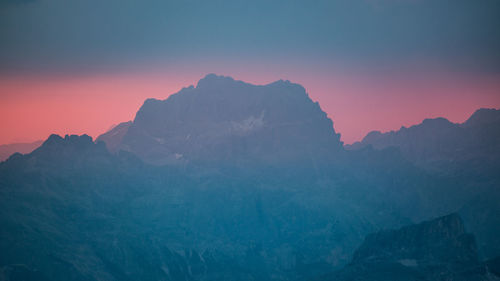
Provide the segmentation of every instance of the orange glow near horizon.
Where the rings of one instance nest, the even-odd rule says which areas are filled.
[[[51,134],[87,134],[95,138],[109,129],[112,125],[133,119],[137,111],[145,99],[152,98],[164,99],[184,87],[195,84],[202,77],[197,74],[185,75],[179,74],[133,75],[121,74],[66,78],[0,78],[0,144],[19,142],[28,142],[47,138]],[[359,140],[371,130],[389,131],[419,123],[425,118],[444,117],[454,122],[463,122],[479,107],[500,108],[500,79],[496,77],[486,77],[474,79],[463,79],[455,77],[437,77],[430,79],[358,76],[318,75],[289,73],[285,78],[304,86],[312,99],[319,102],[322,108],[334,122],[335,130],[342,134],[342,141],[349,143]],[[265,84],[272,81],[262,77],[276,77],[263,74],[259,76],[241,72],[233,78],[256,84]]]

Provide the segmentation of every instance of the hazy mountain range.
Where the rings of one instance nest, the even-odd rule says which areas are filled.
[[[429,120],[410,128],[385,134],[371,133],[361,142],[344,149],[332,122],[301,86],[287,81],[279,81],[263,86],[252,85],[227,77],[208,75],[193,86],[186,88],[164,100],[146,100],[133,121],[120,124],[93,141],[89,136],[51,136],[38,148],[27,154],[14,154],[0,166],[0,280],[408,280],[497,280],[500,251],[500,166],[498,162],[499,110],[479,110],[465,124],[453,124],[443,119]],[[414,226],[407,225],[436,218],[441,218]]]
[[[364,147],[371,146],[376,149],[383,149],[389,147],[397,147],[406,158],[422,167],[446,170],[463,167],[474,171],[478,163],[488,163],[492,169],[491,173],[497,173],[500,166],[500,110],[492,109],[479,109],[467,120],[463,123],[459,124],[452,123],[444,118],[426,119],[422,123],[408,128],[403,127],[399,130],[386,133],[375,131],[369,133],[362,141],[346,147],[348,149],[359,149]]]
[[[32,152],[35,149],[41,145],[44,142],[41,140],[29,143],[17,143],[0,145],[0,161],[4,161],[11,155],[17,152],[20,153],[24,154]]]

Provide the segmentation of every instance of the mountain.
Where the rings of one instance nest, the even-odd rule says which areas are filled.
[[[173,163],[227,161],[231,163],[238,162],[280,163],[310,161],[323,158],[341,149],[340,135],[334,131],[332,122],[321,109],[318,103],[311,100],[303,87],[297,84],[282,80],[262,86],[253,85],[227,77],[209,74],[198,82],[196,87],[191,86],[183,89],[165,100],[147,99],[132,122],[98,137],[114,150],[124,150],[132,152],[148,163],[162,164]]]
[[[181,247],[165,241],[176,240],[176,236],[189,235],[174,224],[183,221],[183,216],[176,220],[172,215],[179,215],[179,205],[172,202],[159,210],[154,206],[160,202],[168,204],[172,194],[179,191],[174,185],[181,177],[173,171],[166,171],[171,185],[149,195],[162,184],[152,182],[147,184],[153,175],[160,179],[153,169],[144,170],[141,160],[129,154],[111,154],[102,142],[96,143],[88,136],[67,135],[63,138],[52,134],[39,148],[27,155],[15,154],[0,166],[0,280],[223,280],[228,277],[245,280],[247,273],[238,271],[237,265],[228,257],[216,250],[205,249],[200,253],[183,243]],[[164,211],[168,212],[167,219],[158,225],[158,216]],[[191,192],[188,180],[182,186],[184,192]]]
[[[117,152],[121,144],[123,138],[132,124],[132,120],[127,122],[123,122],[115,126],[105,133],[99,136],[96,140],[96,142],[100,142],[101,141],[105,143],[109,151],[113,152]]]
[[[474,236],[466,232],[463,222],[456,213],[443,217],[394,230],[381,231],[368,235],[361,246],[357,249],[350,264],[343,269],[325,276],[319,280],[380,280],[389,281],[425,280],[429,281],[438,280],[461,280],[465,281],[482,280],[500,280],[495,274],[490,272],[487,264],[480,262]]]
[[[0,145],[0,161],[4,161],[5,160],[10,156],[15,153],[20,153],[24,154],[29,153],[41,145],[43,141],[39,140],[31,143],[16,143],[10,144]]]
[[[387,166],[376,167],[377,179],[352,174],[365,170],[360,168],[337,171],[334,166],[325,165],[321,174],[316,167],[302,167],[298,169],[289,166],[252,168],[252,173],[239,168],[166,165],[158,166],[145,163],[133,154],[125,151],[109,152],[103,142],[94,142],[88,135],[60,137],[52,134],[38,149],[27,155],[15,154],[0,165],[0,278],[15,280],[17,274],[41,280],[306,280],[345,265],[366,234],[380,228],[408,223],[412,218],[405,212],[400,212],[400,204],[408,201],[404,196],[413,196],[412,216],[421,209],[413,195],[388,195],[387,191],[395,187],[385,185],[409,176],[405,171],[408,167],[400,163],[393,168],[401,177],[385,173]],[[404,193],[410,192],[414,186],[410,184]]]
[[[439,196],[419,187],[425,185],[434,192],[443,186],[443,181],[428,179],[402,160],[395,154],[376,151],[371,160],[362,163],[355,158],[340,171],[333,165],[326,174],[317,174],[315,168],[289,171],[289,167],[256,170],[250,175],[238,169],[228,170],[220,167],[209,169],[186,166],[154,166],[144,163],[133,154],[122,151],[110,153],[102,142],[94,142],[88,135],[60,137],[52,134],[38,149],[27,155],[15,154],[0,166],[0,278],[7,280],[309,280],[345,265],[349,259],[363,260],[363,250],[354,251],[362,242],[365,235],[378,229],[408,224],[415,217],[429,217],[429,202],[441,206],[447,205],[439,199],[450,197],[445,194]],[[407,235],[397,247],[409,241],[418,241],[422,233],[437,233],[426,238],[425,243],[411,246],[430,253],[441,250],[440,241],[447,232],[458,241],[465,232],[461,220],[452,215],[449,220],[442,220],[448,232],[425,229],[414,235]],[[432,258],[446,260],[458,252]],[[473,257],[471,253],[464,250],[457,257]],[[382,245],[385,238],[374,241],[374,245]],[[422,259],[432,255],[423,253]]]
[[[396,150],[403,158],[432,175],[445,180],[449,184],[442,184],[437,193],[444,194],[448,197],[455,197],[451,201],[455,202],[454,207],[449,208],[450,211],[454,210],[459,212],[478,238],[478,244],[481,254],[492,258],[500,253],[500,239],[498,234],[500,230],[500,193],[498,189],[500,182],[500,110],[494,109],[479,109],[463,123],[455,124],[443,118],[427,119],[420,124],[387,133],[371,132],[361,141],[345,148],[353,153],[372,153],[379,150],[379,155],[388,150]],[[448,201],[442,197],[441,202]]]
[[[389,147],[397,147],[407,159],[423,167],[442,170],[450,170],[457,169],[461,172],[470,172],[498,174],[500,165],[500,110],[494,109],[479,109],[466,121],[461,124],[452,123],[444,118],[426,119],[420,124],[408,128],[403,127],[399,130],[386,133],[375,131],[369,133],[362,141],[345,148],[353,150],[371,146],[376,149],[381,149]],[[484,169],[477,170],[478,163]]]
[[[343,199],[343,188],[325,188],[333,185],[331,176],[318,176],[313,169],[289,171],[288,167],[256,170],[250,176],[243,170],[216,167],[211,169],[186,166],[153,166],[144,163],[132,153],[121,151],[110,153],[102,142],[94,142],[88,135],[60,137],[52,134],[38,149],[27,155],[15,154],[0,165],[0,278],[7,280],[146,280],[300,280],[312,277],[344,264],[367,231],[373,230],[375,222],[392,225],[398,218],[369,212],[382,196],[372,192],[373,202],[365,201],[364,206],[357,206],[351,202],[363,194],[362,185],[352,184],[349,199]]]
[[[447,237],[434,222],[417,235],[409,234],[398,240],[399,234],[377,240],[374,244],[383,246],[386,240],[402,241],[398,245],[410,245],[412,258],[423,263],[429,260],[437,271],[444,270],[437,262],[445,264],[444,277],[457,276],[455,253],[468,266],[476,261],[482,271],[484,259],[489,269],[497,266],[495,258],[500,255],[499,177],[490,171],[499,168],[486,161],[469,162],[470,171],[454,173],[441,169],[429,169],[410,159],[397,147],[378,149],[369,146],[356,150],[344,150],[331,121],[315,102],[311,101],[301,86],[283,80],[260,87],[217,75],[208,75],[194,87],[186,88],[164,100],[147,100],[134,120],[115,127],[95,141],[88,135],[50,136],[40,147],[27,154],[16,153],[0,164],[0,280],[282,280],[309,280],[343,268],[351,261],[367,264],[362,248],[377,253],[387,251],[361,246],[366,235],[385,229],[392,229],[455,212],[459,213],[464,222],[454,216],[441,220]],[[474,119],[470,126],[489,132],[492,125],[482,117]],[[476,236],[478,248],[460,237],[471,237],[464,231],[463,224]],[[388,246],[393,256],[404,255]],[[427,243],[418,244],[425,235]],[[485,144],[492,137],[485,134]]]

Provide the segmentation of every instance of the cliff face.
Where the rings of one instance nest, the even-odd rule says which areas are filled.
[[[268,163],[311,160],[324,157],[341,149],[340,135],[335,133],[332,122],[316,103],[311,100],[302,86],[286,81],[279,81],[263,86],[249,84],[226,77],[210,74],[199,81],[196,87],[187,87],[165,100],[147,99],[138,112],[133,122],[116,146],[116,139],[100,137],[109,146],[132,152],[147,162],[156,164],[181,163],[192,161],[239,161],[243,159],[250,162],[254,161]]]
[[[356,251],[350,264],[343,269],[324,277],[322,280],[445,280],[496,280],[494,274],[490,273],[487,266],[479,261],[474,236],[466,232],[461,219],[456,213],[396,230],[383,231],[368,235],[363,243]]]

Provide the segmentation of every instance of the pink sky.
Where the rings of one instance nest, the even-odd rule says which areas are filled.
[[[209,72],[231,76],[236,79],[257,84],[265,84],[281,78],[303,85],[312,99],[319,102],[322,108],[334,122],[335,130],[341,133],[343,142],[350,143],[359,140],[371,130],[396,130],[403,126],[409,126],[421,122],[424,118],[445,117],[454,122],[463,122],[477,109],[483,107],[500,108],[500,75],[469,76],[457,74],[381,75],[326,72],[317,73],[305,71],[300,73],[289,70],[266,69],[262,71],[233,70],[229,72],[206,71],[202,69],[191,71],[187,69],[175,72],[162,71],[143,73],[100,74],[92,76],[52,77],[0,77],[0,144],[19,142],[27,142],[46,138],[51,134],[88,134],[95,138],[113,125],[125,121],[132,120],[145,99],[154,98],[164,99],[186,86],[192,85]]]

